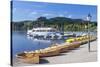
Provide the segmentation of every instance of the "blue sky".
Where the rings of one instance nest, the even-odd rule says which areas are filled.
[[[36,20],[38,17],[43,16],[48,18],[57,17],[64,17],[76,19],[82,19],[86,20],[86,16],[87,16],[89,12],[92,16],[92,21],[97,21],[97,8],[96,6],[86,5],[79,5],[65,4],[51,3],[37,2],[23,1],[13,1],[13,12],[12,10],[13,14],[13,21],[17,21],[30,20]]]

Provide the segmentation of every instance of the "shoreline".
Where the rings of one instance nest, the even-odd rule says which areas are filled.
[[[80,47],[74,50],[72,50],[69,52],[63,53],[60,55],[51,57],[47,57],[43,58],[40,60],[40,64],[30,64],[19,62],[16,58],[12,61],[15,61],[13,62],[14,66],[28,66],[35,65],[48,64],[60,64],[73,63],[79,63],[83,62],[81,63],[86,62],[93,62],[97,61],[97,41],[97,40],[90,43],[91,45],[91,52],[88,52],[88,44],[81,45]]]

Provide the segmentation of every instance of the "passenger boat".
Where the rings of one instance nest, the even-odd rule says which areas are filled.
[[[63,39],[63,37],[74,36],[75,36],[75,34],[71,34],[65,33],[61,34],[63,33],[58,30],[54,28],[50,27],[36,27],[38,28],[34,28],[32,29],[27,31],[28,36],[30,36],[37,39]]]
[[[33,36],[35,38],[43,38],[48,39],[46,38],[53,39],[55,38],[53,37],[56,37],[61,38],[61,37],[58,37],[62,35],[59,33],[61,32],[57,33],[59,32],[54,28],[48,27],[36,27],[38,28],[34,28],[32,29],[27,31],[27,34]]]

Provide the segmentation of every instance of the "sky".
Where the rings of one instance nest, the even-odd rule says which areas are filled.
[[[15,21],[19,21],[30,20],[35,20],[40,17],[42,16],[47,18],[50,19],[48,18],[59,17],[64,17],[76,19],[81,19],[86,20],[87,15],[90,13],[92,17],[91,21],[97,21],[97,8],[96,6],[88,5],[82,5],[68,4],[51,3],[41,2],[35,2],[31,1],[33,2],[27,1],[14,1],[16,0],[13,1],[12,10],[12,17],[13,19],[11,20]]]

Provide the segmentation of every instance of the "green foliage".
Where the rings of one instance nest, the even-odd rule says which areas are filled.
[[[28,29],[32,29],[34,27],[42,27],[40,26],[44,27],[42,26],[47,27],[53,27],[59,30],[64,31],[62,30],[67,31],[87,31],[88,24],[87,21],[85,21],[81,19],[74,19],[63,17],[56,17],[48,19],[45,17],[40,17],[35,21],[27,21],[13,22],[11,23],[12,27],[12,30],[17,31],[15,30],[19,30],[26,31]],[[92,31],[97,30],[97,22],[89,22],[89,29]]]

